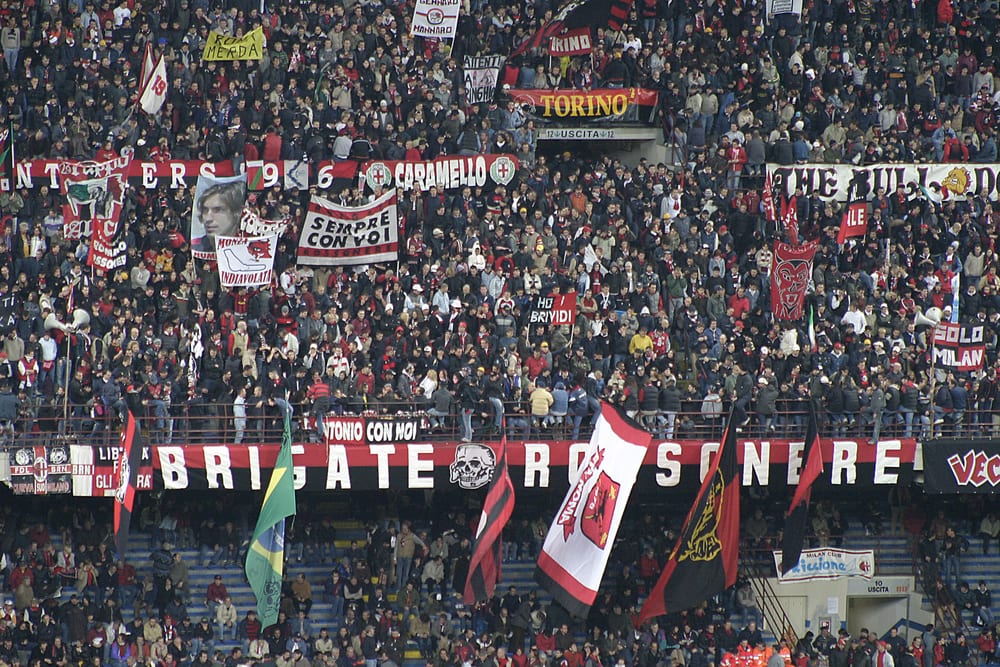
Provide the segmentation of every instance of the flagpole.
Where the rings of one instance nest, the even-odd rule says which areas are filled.
[[[929,439],[933,440],[935,436],[935,422],[936,418],[935,409],[936,385],[936,371],[935,367],[936,351],[936,336],[934,336],[934,331],[932,328],[931,333],[932,338],[930,371],[930,411],[931,409],[929,432]]]

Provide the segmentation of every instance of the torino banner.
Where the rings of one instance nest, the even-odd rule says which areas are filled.
[[[360,489],[429,489],[473,491],[486,487],[499,450],[499,442],[414,442],[386,441],[386,428],[378,427],[377,442],[347,444],[344,438],[321,444],[294,444],[293,451],[296,488],[311,490]],[[276,441],[272,444],[252,445],[211,444],[193,445],[153,445],[143,458],[152,462],[140,468],[140,489],[216,489],[261,490],[280,447]],[[11,486],[17,494],[64,493],[103,495],[112,490],[114,462],[120,447],[104,448],[75,443],[70,461],[64,447],[13,447],[11,457]],[[822,486],[883,486],[909,483],[919,454],[915,440],[883,440],[870,447],[865,439],[822,440],[824,471],[816,483]],[[510,473],[515,487],[564,493],[578,477],[589,443],[570,441],[529,442],[513,440],[507,444]],[[677,489],[686,493],[697,489],[719,447],[719,441],[653,441],[647,451],[635,484],[644,490]],[[798,484],[803,464],[804,443],[796,440],[740,440],[736,442],[741,485],[790,486]],[[411,428],[402,423],[397,432],[407,438]],[[1000,461],[1000,450],[991,454]]]
[[[975,165],[948,163],[938,164],[879,164],[867,166],[856,166],[848,164],[827,164],[820,163],[789,166],[767,164],[767,173],[771,176],[775,194],[793,195],[796,188],[801,188],[805,197],[815,196],[825,201],[842,202],[868,200],[881,188],[889,195],[902,186],[907,197],[925,197],[937,203],[964,198],[967,193],[979,194],[985,191],[990,199],[996,201],[1000,196],[1000,164],[981,164]]]
[[[833,548],[817,548],[802,551],[798,564],[786,573],[782,574],[782,551],[773,552],[779,583],[837,579],[848,577],[858,577],[869,580],[873,578],[875,569],[875,558],[873,550],[849,550]]]
[[[656,91],[636,88],[626,89],[597,89],[587,92],[576,90],[549,90],[515,89],[509,91],[510,97],[518,104],[533,107],[532,115],[547,120],[556,120],[575,119],[586,120],[615,117],[623,117],[631,110],[636,112],[635,119],[639,119],[637,107],[652,107],[656,105],[658,96]]]
[[[352,265],[397,260],[399,248],[399,220],[395,190],[385,194],[370,204],[359,207],[345,207],[318,196],[312,196],[299,241],[298,258],[299,264],[331,266],[336,265]]]

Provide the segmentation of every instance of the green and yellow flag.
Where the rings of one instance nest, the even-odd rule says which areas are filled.
[[[257,599],[257,614],[264,628],[276,623],[280,604],[284,560],[285,518],[296,513],[291,446],[291,431],[290,418],[286,413],[282,442],[264,498],[260,513],[247,555],[245,567],[246,576]]]

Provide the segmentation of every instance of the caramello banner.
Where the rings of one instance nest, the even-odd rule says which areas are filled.
[[[849,577],[858,577],[871,580],[874,575],[875,567],[874,550],[849,550],[833,548],[816,548],[802,551],[798,564],[786,573],[782,575],[782,551],[773,552],[779,583],[835,579]]]
[[[417,422],[404,420],[387,428],[383,423],[376,431],[342,431],[323,444],[293,444],[295,487],[310,490],[365,489],[402,489],[477,490],[487,486],[499,449],[499,441],[459,442],[404,442],[388,439],[391,432],[406,439],[418,427]],[[215,444],[183,445],[150,445],[140,472],[139,488],[157,490],[262,489],[280,447],[275,439],[273,444],[249,445]],[[11,460],[11,486],[17,494],[62,493],[105,495],[113,486],[113,465],[120,448],[104,448],[78,443],[68,447],[15,447]],[[816,482],[822,486],[885,486],[911,482],[916,452],[915,440],[882,440],[873,447],[864,440],[823,440],[824,473]],[[589,443],[580,441],[535,442],[515,440],[508,443],[509,472],[516,488],[544,489],[563,494],[578,476]],[[639,490],[675,489],[687,492],[698,488],[720,446],[718,441],[687,440],[667,441],[654,440],[647,450],[636,481]],[[741,485],[786,486],[797,484],[803,464],[804,442],[795,440],[738,440]]]
[[[1000,198],[998,183],[1000,164],[995,163],[978,165],[949,163],[935,164],[878,164],[867,166],[817,163],[788,166],[769,164],[767,168],[771,175],[775,194],[793,195],[798,187],[807,196],[816,196],[823,200],[843,202],[871,199],[881,187],[890,195],[901,185],[908,196],[923,196],[935,202],[944,202],[965,197],[967,193],[978,194],[985,190],[993,201]]]
[[[927,443],[922,447],[924,468],[925,490],[930,493],[971,493],[996,494],[1000,489],[1000,441],[984,439],[980,440],[950,439],[941,438]]]

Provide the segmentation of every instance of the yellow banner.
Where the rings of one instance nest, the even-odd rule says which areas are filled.
[[[262,59],[263,55],[264,36],[262,28],[256,28],[242,37],[230,37],[211,31],[205,45],[202,61],[231,61],[238,60],[257,61]]]

